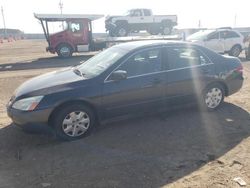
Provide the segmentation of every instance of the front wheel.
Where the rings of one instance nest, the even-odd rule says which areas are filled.
[[[117,33],[116,31],[117,35],[117,36],[122,37],[124,37],[128,35],[128,28],[125,26],[119,26],[117,29]]]
[[[57,49],[57,53],[59,57],[66,58],[71,57],[73,52],[72,51],[71,47],[69,45],[65,44],[61,44]]]
[[[95,123],[95,117],[93,111],[89,108],[87,106],[74,104],[76,105],[73,105],[67,106],[63,108],[56,113],[53,118],[53,127],[57,136],[61,139],[66,141],[79,139],[88,135],[89,135]]]
[[[212,84],[206,88],[204,93],[203,96],[202,107],[203,105],[205,109],[211,111],[216,109],[223,103],[225,94],[224,88],[219,84]]]

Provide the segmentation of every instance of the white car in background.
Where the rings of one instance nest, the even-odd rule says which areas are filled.
[[[191,35],[187,38],[187,41],[198,44],[202,46],[204,46],[218,53],[224,54],[228,54],[232,56],[238,57],[244,48],[244,38],[242,34],[237,31],[230,29],[212,29],[210,30],[203,30],[198,32]]]

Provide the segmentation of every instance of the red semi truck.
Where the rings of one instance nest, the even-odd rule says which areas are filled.
[[[90,51],[95,50],[95,46],[92,39],[92,21],[103,17],[105,15],[79,15],[71,14],[73,15],[57,14],[34,14],[35,18],[40,20],[44,33],[46,39],[48,43],[48,46],[46,50],[52,53],[57,53],[61,57],[70,57],[73,52],[77,52]],[[49,27],[49,22],[58,22],[63,24],[64,21],[64,26],[63,31],[57,32],[59,33],[50,34]]]
[[[104,38],[94,39],[92,35],[92,21],[96,20],[103,17],[105,15],[90,15],[68,14],[34,14],[35,18],[37,18],[41,23],[44,33],[46,39],[48,43],[46,50],[52,53],[57,53],[61,57],[70,57],[75,52],[79,52],[96,51],[113,45],[118,43],[131,41],[146,40],[176,40],[180,38],[173,36],[147,36],[142,37],[138,36],[132,37],[110,37]],[[49,26],[49,22],[57,22],[61,25],[64,21],[64,25],[61,31],[50,35]]]

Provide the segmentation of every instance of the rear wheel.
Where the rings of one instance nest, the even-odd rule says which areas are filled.
[[[123,25],[119,25],[121,26],[118,26],[117,30],[116,34],[117,32],[117,36],[122,37],[129,35],[128,34],[128,30],[127,26]]]
[[[73,52],[71,47],[67,44],[63,44],[59,45],[57,49],[57,53],[59,57],[66,58],[71,57]]]
[[[250,60],[250,47],[249,47],[245,49],[245,56],[247,60]]]
[[[203,96],[202,106],[204,106],[204,109],[211,111],[216,109],[222,104],[224,100],[225,92],[224,88],[219,84],[212,84],[206,88],[204,93]]]
[[[240,55],[241,51],[241,47],[238,45],[234,46],[233,46],[229,53],[230,56],[238,57]]]
[[[53,118],[53,127],[55,131],[56,134],[60,139],[69,141],[70,140],[74,140],[79,139],[88,135],[89,135],[95,123],[95,117],[93,111],[89,108],[87,106],[74,104],[76,105],[70,105],[63,108],[56,113]]]
[[[162,33],[161,31],[162,35],[170,35],[172,31],[172,29],[170,27],[166,26],[165,25],[162,29]]]

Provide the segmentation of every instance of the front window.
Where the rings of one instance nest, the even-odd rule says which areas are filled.
[[[210,34],[207,39],[210,40],[216,40],[220,38],[219,32],[215,32],[211,34]]]
[[[96,55],[90,59],[83,63],[79,66],[77,68],[82,74],[84,76],[88,78],[92,78],[101,74],[102,73],[115,63],[127,53],[127,51],[119,48],[117,47],[112,47]]]
[[[78,32],[82,30],[82,24],[78,22],[68,22],[68,28],[71,32],[76,33],[74,32]]]
[[[149,49],[151,50],[147,50],[140,52],[137,53],[127,60],[120,68],[118,69],[127,71],[128,78],[129,77],[134,76],[151,73],[156,72],[161,70],[161,50],[159,49]]]

